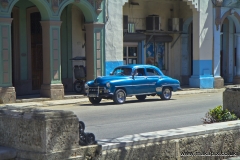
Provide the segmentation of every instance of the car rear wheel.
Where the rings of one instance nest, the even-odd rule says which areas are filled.
[[[137,95],[136,98],[141,101],[144,101],[146,99],[146,95]]]
[[[171,99],[172,93],[172,91],[170,87],[164,87],[162,91],[162,94],[160,94],[160,98],[163,100],[167,100]]]
[[[97,97],[89,97],[89,101],[93,104],[99,104],[102,99]]]
[[[121,104],[125,102],[126,100],[126,92],[122,89],[117,89],[114,95],[113,96],[113,101],[117,104]]]

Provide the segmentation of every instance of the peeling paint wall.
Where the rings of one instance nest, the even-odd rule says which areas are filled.
[[[105,27],[105,69],[106,67],[105,73],[108,75],[116,66],[124,64],[123,63],[123,15],[123,11],[122,7],[125,3],[128,0],[107,0],[106,3],[106,15],[105,20],[106,18]]]

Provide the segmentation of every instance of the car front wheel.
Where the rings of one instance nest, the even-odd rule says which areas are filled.
[[[144,101],[146,99],[146,95],[137,95],[136,98],[141,101]]]
[[[172,95],[172,91],[170,87],[164,87],[162,91],[162,94],[160,94],[160,98],[164,100],[169,100],[170,99]]]
[[[117,104],[121,104],[125,102],[126,100],[126,92],[122,89],[117,89],[114,95],[113,96],[113,101]]]
[[[95,97],[89,97],[89,101],[93,104],[99,104],[101,100],[101,98]]]

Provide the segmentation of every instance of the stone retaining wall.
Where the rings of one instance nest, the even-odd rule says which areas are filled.
[[[189,127],[169,130],[153,132],[131,135],[115,139],[107,140],[102,140],[98,143],[102,145],[102,160],[132,160],[136,159],[141,160],[176,160],[189,159],[193,160],[206,159],[212,160],[219,159],[226,159],[231,157],[240,156],[240,121],[230,121],[232,122],[227,122],[211,124]]]
[[[94,157],[101,151],[101,147],[96,145],[88,147],[79,147],[79,125],[77,116],[70,111],[43,110],[31,108],[8,108],[10,107],[0,109],[0,146],[9,147],[14,148],[17,152],[17,158],[20,159],[48,160],[55,159],[82,159],[86,157]]]
[[[0,146],[14,148],[17,154],[15,159],[20,160],[26,159],[37,160],[68,160],[72,159],[81,160],[140,160],[158,160],[175,159],[179,160],[184,159],[219,159],[228,158],[232,156],[240,156],[240,120],[219,123],[207,124],[182,128],[130,135],[114,139],[108,139],[98,140],[98,145],[84,146],[79,146],[79,140],[78,119],[76,115],[69,111],[42,110],[31,108],[0,108]]]
[[[223,93],[223,109],[228,109],[230,111],[235,113],[237,117],[240,117],[240,86],[231,86],[227,88],[226,89]]]

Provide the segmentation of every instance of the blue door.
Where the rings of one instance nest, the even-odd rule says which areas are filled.
[[[161,77],[161,75],[153,68],[146,68],[146,73],[148,78],[148,82],[149,86],[147,87],[149,87],[149,91],[153,93],[154,92],[156,92],[156,86],[157,88],[156,84],[159,80]],[[160,87],[159,85],[158,87]]]
[[[133,78],[134,93],[136,94],[140,94],[149,93],[148,90],[148,86],[149,86],[147,77],[145,73],[145,69],[143,68],[137,68],[135,72],[134,79]]]

